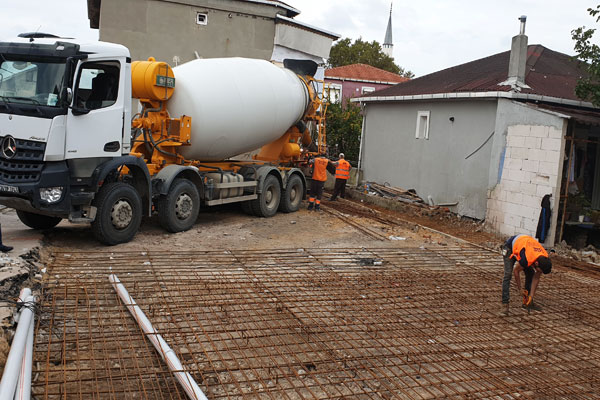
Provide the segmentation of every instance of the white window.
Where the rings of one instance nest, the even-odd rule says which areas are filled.
[[[371,93],[375,91],[375,88],[373,87],[364,87],[363,85],[362,90],[362,94],[364,94]]]
[[[418,111],[415,138],[418,139],[423,138],[427,140],[429,139],[429,125],[430,111]]]
[[[198,11],[196,19],[196,23],[199,25],[207,25],[208,21],[208,14],[206,13],[199,13]]]
[[[342,85],[340,84],[334,84],[330,83],[325,87],[326,91],[326,95],[330,103],[340,103],[342,99]]]

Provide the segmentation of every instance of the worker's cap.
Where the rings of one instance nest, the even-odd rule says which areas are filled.
[[[340,153],[339,156],[339,158],[344,158],[345,157],[344,153]]]
[[[542,270],[543,274],[549,274],[551,271],[552,267],[552,263],[550,259],[545,256],[541,256],[537,258],[538,267]]]

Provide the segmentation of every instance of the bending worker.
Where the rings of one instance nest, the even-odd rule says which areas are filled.
[[[309,201],[308,210],[312,210],[314,206],[314,211],[319,211],[324,184],[327,179],[327,167],[329,160],[322,156],[318,157],[310,160],[309,164],[313,165],[312,183],[311,187]]]
[[[502,251],[504,262],[504,276],[502,286],[502,292],[503,314],[507,316],[509,312],[510,286],[511,275],[514,275],[516,284],[519,291],[523,296],[523,306],[537,309],[541,309],[533,304],[533,299],[542,273],[547,274],[551,272],[552,264],[544,247],[535,238],[525,235],[517,235],[509,238],[503,246]],[[520,275],[521,270],[525,272],[525,289],[522,290]]]
[[[338,194],[343,198],[345,198],[345,189],[347,181],[350,176],[351,164],[345,160],[344,153],[340,153],[338,161],[333,163],[336,167],[335,182],[334,191],[331,198],[331,201],[336,201]]]

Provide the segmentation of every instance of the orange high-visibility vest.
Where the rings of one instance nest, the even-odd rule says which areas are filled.
[[[323,181],[323,182],[327,180],[327,170],[326,170],[328,163],[329,162],[327,158],[321,157],[319,157],[314,159],[314,163],[312,179],[315,180],[319,181]]]
[[[541,256],[548,257],[548,254],[544,248],[537,240],[530,236],[523,235],[516,238],[513,243],[513,251],[512,255],[519,261],[521,261],[521,251],[525,248],[525,256],[527,263],[528,268]]]
[[[350,175],[351,166],[350,163],[343,159],[338,160],[338,165],[336,169],[336,176],[335,174],[336,179],[341,179],[345,180],[349,179]]]

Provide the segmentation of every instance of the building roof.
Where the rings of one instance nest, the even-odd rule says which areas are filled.
[[[340,39],[341,35],[336,33],[319,28],[313,25],[308,24],[294,19],[279,15],[276,15],[276,23],[285,23],[320,35],[325,36],[334,40]]]
[[[101,5],[101,0],[87,0],[88,18],[90,22],[90,28],[97,29],[99,28],[99,21]],[[301,11],[281,1],[277,0],[236,0],[239,1],[245,1],[255,3],[270,5],[284,9],[287,17],[296,17]]]
[[[511,86],[498,84],[507,81],[510,50],[484,58],[443,70],[411,80],[407,82],[369,94],[368,97],[375,97],[380,98],[405,96],[486,92],[511,92]],[[531,89],[521,89],[521,95],[533,95],[577,101],[582,101],[575,95],[575,87],[579,78],[585,75],[581,62],[574,59],[568,55],[553,51],[540,45],[528,45],[525,82]]]
[[[372,82],[392,83],[394,84],[408,81],[409,79],[400,75],[387,71],[366,64],[362,64],[353,64],[329,69],[325,71],[325,78],[327,79],[350,80]]]

